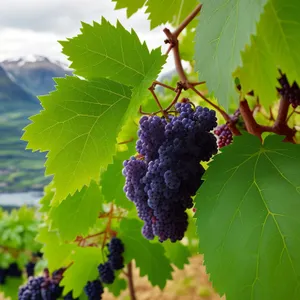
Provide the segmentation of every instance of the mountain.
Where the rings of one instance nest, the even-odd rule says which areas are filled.
[[[0,66],[0,112],[23,110],[26,109],[33,110],[37,110],[39,107],[39,101],[34,95],[17,84],[11,76]]]
[[[0,63],[0,193],[11,192],[20,192],[36,190],[41,192],[44,186],[50,181],[50,177],[44,177],[44,171],[45,153],[25,151],[26,143],[20,140],[22,134],[22,130],[29,122],[28,118],[32,115],[37,114],[41,107],[36,96],[46,94],[55,89],[55,83],[51,77],[65,77],[66,74],[70,75],[73,73],[67,67],[58,62],[42,56],[32,56],[6,60]]]
[[[54,82],[53,78],[58,77],[64,77],[67,75],[72,75],[72,71],[66,67],[67,66],[60,62],[52,60],[43,56],[36,55],[7,60],[6,60],[1,63],[2,67],[14,78],[15,82],[24,89],[32,93],[37,96],[47,94],[54,89],[55,82]]]

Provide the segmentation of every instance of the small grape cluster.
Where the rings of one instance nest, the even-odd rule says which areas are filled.
[[[19,287],[18,300],[54,300],[60,298],[62,295],[63,288],[59,284],[62,278],[65,269],[62,268],[52,273],[51,277],[47,269],[44,270],[44,275],[36,277],[30,277],[26,285]],[[69,294],[63,298],[73,300],[72,295]]]
[[[7,267],[9,268],[0,268],[0,284],[5,284],[7,277],[12,277],[19,278],[22,276],[22,272],[19,268],[17,264],[18,263],[12,263]]]
[[[175,104],[176,114],[161,118],[157,116],[144,116],[139,120],[140,127],[138,133],[139,139],[136,144],[137,157],[132,157],[124,162],[123,174],[126,178],[124,189],[127,197],[136,204],[139,216],[144,222],[142,233],[148,240],[158,236],[161,242],[169,239],[174,242],[183,238],[188,225],[188,216],[185,210],[194,207],[192,198],[202,183],[202,176],[205,171],[200,161],[209,161],[212,156],[217,153],[217,145],[215,136],[210,131],[217,126],[215,111],[199,106],[194,109],[190,102]]]
[[[115,271],[120,270],[124,268],[124,260],[123,255],[124,249],[124,245],[119,238],[113,237],[110,242],[107,246],[108,248],[109,254],[107,255],[108,259],[105,263],[98,266],[99,275],[100,279],[93,281],[88,282],[84,289],[87,296],[89,300],[97,300],[101,299],[104,291],[102,283],[107,284],[112,284],[115,279]]]
[[[299,104],[300,106],[300,89],[297,83],[295,82],[294,81],[292,85],[290,85],[287,78],[285,74],[283,74],[280,70],[281,76],[278,80],[281,86],[280,88],[277,88],[277,90],[282,97],[286,100],[289,101],[293,108],[296,108]]]
[[[214,134],[217,136],[218,140],[218,145],[219,149],[223,147],[231,144],[233,140],[233,135],[228,125],[228,123],[220,125],[214,130]],[[241,128],[244,128],[244,125],[240,117],[240,111],[239,109],[235,111],[235,112],[231,118],[232,124]]]

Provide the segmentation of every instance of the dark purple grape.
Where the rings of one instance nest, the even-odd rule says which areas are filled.
[[[100,281],[101,280],[96,280],[91,282],[89,281],[85,287],[84,290],[89,300],[97,300],[102,299],[102,295],[104,291],[103,287]]]
[[[296,108],[299,104],[300,106],[300,89],[297,83],[295,82],[294,81],[292,85],[290,85],[286,76],[286,74],[284,74],[280,71],[281,76],[278,80],[280,84],[281,88],[277,88],[277,90],[282,97],[287,101],[289,101],[293,108]]]
[[[185,103],[176,103],[175,108],[179,114],[175,116],[169,115],[168,122],[164,119],[159,120],[158,116],[143,117],[140,122],[139,137],[137,144],[137,150],[143,157],[133,158],[124,162],[123,174],[126,178],[124,190],[128,198],[136,204],[138,215],[144,222],[142,233],[148,239],[153,239],[156,234],[161,242],[169,239],[174,242],[183,238],[188,225],[188,217],[185,210],[193,207],[192,198],[202,183],[202,176],[205,170],[199,162],[204,161],[209,161],[212,156],[217,153],[217,145],[215,136],[210,132],[217,125],[215,112],[199,106],[194,109],[186,100]],[[148,124],[160,124],[156,127]]]
[[[100,279],[103,283],[108,284],[112,284],[114,281],[115,277],[114,272],[110,263],[109,262],[105,262],[107,263],[101,264],[98,267],[98,269],[100,277]]]
[[[26,273],[28,278],[29,277],[34,276],[34,273],[35,263],[31,262],[28,262],[25,267],[26,269]]]
[[[122,254],[124,251],[125,250],[123,242],[118,238],[117,237],[113,237],[108,245],[109,252],[112,253]]]

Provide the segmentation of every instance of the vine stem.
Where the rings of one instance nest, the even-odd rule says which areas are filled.
[[[137,300],[135,293],[134,283],[133,280],[132,263],[133,262],[129,262],[127,266],[128,270],[127,274],[129,286],[130,295],[130,299],[133,300]]]

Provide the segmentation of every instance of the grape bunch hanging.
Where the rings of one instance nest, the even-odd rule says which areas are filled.
[[[153,239],[156,235],[161,242],[170,239],[173,243],[183,238],[188,225],[188,216],[185,210],[194,207],[192,198],[202,183],[202,176],[205,170],[201,164],[202,161],[209,161],[212,156],[217,153],[217,141],[212,131],[217,125],[217,121],[215,111],[199,106],[194,109],[191,103],[177,103],[175,107],[176,111],[175,115],[170,114],[166,117],[152,116],[143,116],[139,123],[140,127],[138,133],[139,138],[136,144],[137,155],[124,162],[123,174],[126,178],[124,190],[128,198],[135,203],[139,216],[144,222],[142,233],[148,239]]]
[[[104,292],[103,284],[112,284],[115,279],[114,271],[124,269],[124,261],[123,254],[124,250],[124,245],[120,239],[113,237],[107,246],[109,253],[107,257],[108,259],[105,263],[98,266],[99,275],[100,279],[88,282],[85,287],[84,290],[89,300],[97,300],[102,299],[102,295]],[[20,287],[18,295],[18,300],[53,300],[61,298],[63,289],[59,284],[62,279],[65,269],[61,268],[50,275],[48,270],[46,268],[43,276],[34,277],[30,276],[26,285]],[[70,292],[64,296],[64,300],[73,300],[72,292]],[[32,264],[29,262],[27,273],[33,273]]]

